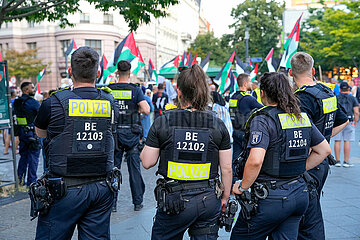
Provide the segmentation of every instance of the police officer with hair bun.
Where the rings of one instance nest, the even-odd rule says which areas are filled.
[[[255,240],[268,238],[272,239],[297,239],[300,220],[307,208],[309,200],[307,186],[303,175],[305,171],[317,166],[331,151],[329,144],[308,117],[306,113],[300,111],[298,101],[291,89],[288,78],[283,73],[265,73],[260,79],[261,99],[265,106],[251,115],[246,125],[247,150],[242,154],[243,158],[236,174],[239,179],[233,186],[233,192],[241,202],[241,211],[231,235],[231,240],[242,239]]]
[[[140,137],[142,133],[142,128],[141,124],[140,113],[147,115],[150,113],[150,107],[144,97],[142,90],[137,86],[129,82],[131,66],[129,62],[125,61],[120,61],[117,65],[117,73],[118,83],[110,84],[108,88],[112,89],[112,94],[118,104],[119,110],[119,118],[116,132],[117,132],[116,140],[117,146],[115,149],[115,167],[121,168],[123,154],[126,153],[125,157],[126,157],[129,174],[129,179],[132,197],[132,201],[134,205],[134,210],[139,211],[142,207],[143,197],[145,190],[145,185],[141,175],[139,151],[138,146],[140,142]],[[113,211],[116,211],[117,194],[116,193],[114,201]]]
[[[156,165],[159,157],[158,173],[163,177],[157,180],[157,185],[154,191],[157,202],[157,211],[152,231],[152,239],[170,240],[183,239],[183,234],[187,229],[191,239],[217,239],[219,227],[218,223],[221,211],[225,210],[226,203],[229,198],[232,178],[232,155],[229,134],[222,120],[218,118],[211,112],[206,110],[210,100],[210,96],[205,74],[199,65],[195,64],[190,68],[183,70],[180,74],[177,81],[177,89],[180,109],[169,110],[165,115],[157,118],[152,125],[144,148],[140,156],[144,167],[148,169]],[[223,194],[220,190],[219,167],[221,172],[221,185],[223,185]]]
[[[36,239],[71,239],[75,228],[77,225],[79,239],[110,239],[110,221],[111,209],[114,197],[114,192],[118,190],[119,177],[114,177],[114,174],[118,176],[118,171],[114,171],[114,149],[113,126],[118,117],[116,103],[109,89],[99,90],[95,88],[95,81],[100,74],[98,70],[99,56],[96,51],[88,47],[80,47],[72,54],[69,72],[72,77],[74,89],[66,88],[53,93],[50,98],[43,101],[35,121],[36,132],[39,137],[46,137],[44,144],[46,156],[46,168],[50,171],[30,187],[30,196],[32,204],[31,216],[35,218],[39,214],[36,235]]]

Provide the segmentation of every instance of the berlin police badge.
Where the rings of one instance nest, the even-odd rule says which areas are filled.
[[[251,143],[252,145],[256,145],[259,144],[262,138],[262,132],[254,131],[252,132],[251,133]]]

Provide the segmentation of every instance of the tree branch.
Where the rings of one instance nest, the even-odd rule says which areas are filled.
[[[5,9],[9,7],[15,0],[11,0],[9,1],[3,1],[3,5],[2,9]],[[6,3],[5,5],[4,7],[4,3]]]
[[[42,2],[38,4],[30,6],[18,8],[17,7],[16,11],[25,11],[31,9],[40,7],[44,5],[47,5],[51,3],[57,2],[59,0],[49,0],[46,2]]]
[[[15,9],[23,3],[26,1],[24,0],[18,0],[18,2],[13,6],[8,8],[7,11],[8,12],[15,10]]]
[[[43,11],[57,6],[61,4],[67,0],[61,0],[61,1],[50,6],[45,7],[41,9],[37,9],[26,13],[14,16],[6,17],[2,18],[5,20],[11,20],[19,18],[24,18],[37,13],[41,11]]]

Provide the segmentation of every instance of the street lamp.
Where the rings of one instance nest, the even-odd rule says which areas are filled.
[[[246,63],[250,64],[248,63],[250,63],[249,58],[248,48],[249,48],[248,44],[249,38],[249,29],[247,26],[245,29],[245,53]]]

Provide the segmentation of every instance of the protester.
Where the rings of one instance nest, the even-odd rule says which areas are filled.
[[[341,141],[345,142],[344,143],[344,158],[343,167],[347,168],[353,166],[349,161],[351,147],[350,143],[355,141],[355,129],[357,125],[359,118],[359,104],[357,100],[354,96],[350,95],[350,87],[347,82],[343,81],[340,85],[340,94],[336,97],[341,106],[343,107],[350,122],[350,124],[345,127],[340,133],[332,138],[335,142],[334,147],[336,162],[335,167],[341,167],[340,157],[341,147]]]
[[[146,140],[151,124],[151,117],[150,117],[152,112],[154,111],[154,107],[152,103],[151,95],[151,91],[150,89],[146,89],[145,92],[144,97],[150,107],[150,113],[148,114],[142,114],[142,119],[141,121],[143,129],[143,136]]]
[[[167,94],[163,92],[164,88],[164,84],[160,83],[159,83],[157,87],[157,91],[159,92],[153,94],[153,98],[152,100],[154,107],[154,119],[158,118],[158,117],[163,115],[163,111],[165,110],[165,106],[168,102],[168,96]]]

